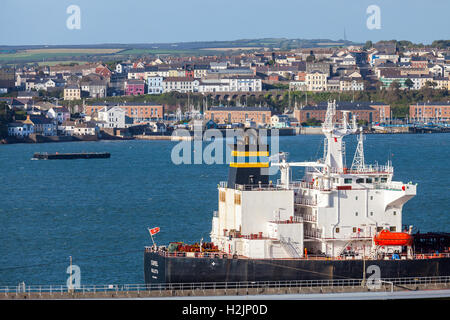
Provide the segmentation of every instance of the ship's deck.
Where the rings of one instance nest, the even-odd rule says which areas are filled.
[[[204,258],[227,259],[250,259],[249,257],[238,255],[232,255],[225,252],[217,251],[219,252],[170,252],[163,250],[156,250],[152,247],[145,247],[145,252],[153,252],[165,257],[174,258]],[[365,260],[369,261],[374,260],[379,260],[369,256],[361,257],[363,256],[353,256],[331,257],[320,255],[308,255],[307,257],[295,258],[284,258],[254,259],[257,260],[315,260],[330,261],[353,260]],[[415,254],[408,257],[406,254],[397,254],[397,256],[393,256],[393,254],[388,254],[382,257],[381,260],[420,260],[442,258],[450,258],[450,252],[441,253],[432,252],[428,253]]]

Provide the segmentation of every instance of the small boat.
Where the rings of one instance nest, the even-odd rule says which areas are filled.
[[[32,160],[46,160],[67,159],[87,159],[106,158],[110,158],[110,153],[104,152],[101,153],[97,152],[93,152],[73,153],[60,153],[56,152],[51,154],[47,153],[34,153]]]

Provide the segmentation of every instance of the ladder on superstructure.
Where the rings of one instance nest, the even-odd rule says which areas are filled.
[[[298,248],[295,247],[297,246],[293,244],[290,240],[290,238],[287,238],[287,239],[281,236],[280,237],[280,242],[282,246],[288,253],[291,257],[295,258],[299,258],[301,257],[301,253],[298,252]]]

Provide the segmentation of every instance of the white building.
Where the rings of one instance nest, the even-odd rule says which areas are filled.
[[[126,127],[125,122],[125,110],[118,106],[115,106],[111,107],[105,106],[105,107],[98,111],[98,119],[102,124],[99,126],[106,128],[124,128]]]
[[[230,90],[230,83],[229,79],[204,79],[199,82],[198,88],[198,92],[202,93],[215,92],[229,92]]]
[[[245,77],[235,76],[237,77],[232,77],[228,78],[229,82],[230,90],[232,92],[257,92],[262,91],[262,81],[260,78],[254,77]]]
[[[47,111],[47,117],[48,117],[55,120],[60,124],[70,119],[70,113],[68,109],[64,107],[53,107]]]
[[[282,128],[289,127],[290,120],[288,115],[273,115],[271,118],[271,127],[276,128]]]
[[[162,81],[163,91],[165,93],[174,91],[182,93],[193,92],[197,92],[199,83],[199,81],[195,79],[186,77],[167,77]]]
[[[163,77],[159,76],[152,76],[147,78],[148,92],[148,94],[162,94],[163,92]]]
[[[34,133],[34,125],[30,123],[18,122],[8,123],[8,136],[12,136],[20,138],[28,137],[30,134]]]

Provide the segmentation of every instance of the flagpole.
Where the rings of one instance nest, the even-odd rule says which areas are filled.
[[[152,233],[150,229],[148,228],[150,234],[153,244],[154,247],[156,247],[155,241],[154,241]]]

